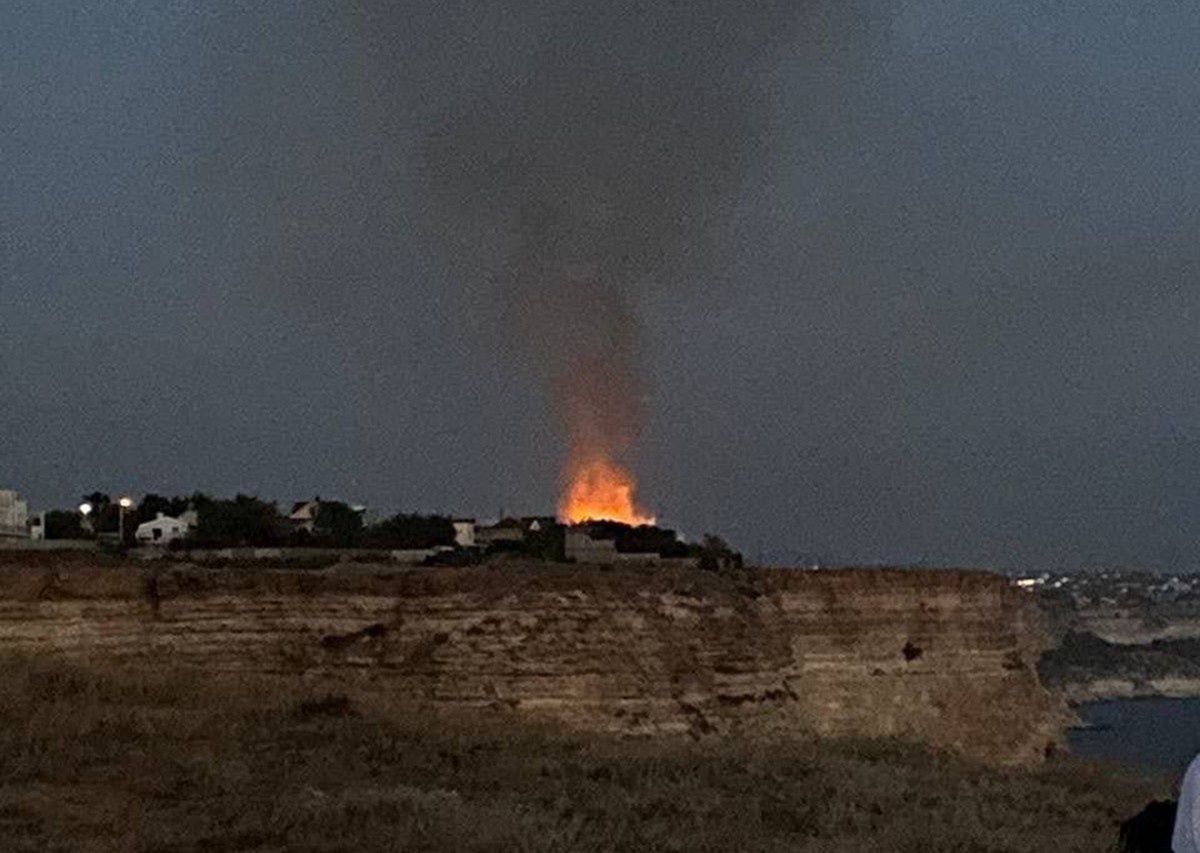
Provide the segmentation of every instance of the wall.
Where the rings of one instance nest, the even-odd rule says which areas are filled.
[[[28,551],[32,552],[55,551],[95,551],[99,548],[96,540],[56,539],[51,540],[41,539],[25,539],[0,537],[0,551],[11,552]]]
[[[155,546],[144,546],[129,550],[129,556],[138,561],[152,560],[193,563],[244,563],[251,565],[259,561],[290,561],[298,564],[306,562],[353,561],[387,561],[399,565],[409,566],[421,564],[426,558],[441,552],[443,548],[395,550],[360,548],[285,547],[243,547],[207,549],[203,548],[174,550]]]
[[[566,559],[578,562],[615,563],[618,558],[615,541],[611,539],[595,539],[584,530],[569,528],[564,532],[564,552]]]
[[[0,650],[132,666],[299,675],[342,689],[376,689],[436,707],[487,708],[587,730],[627,734],[792,736],[814,734],[907,737],[1004,764],[1040,761],[1048,745],[1059,742],[1067,714],[1060,700],[1041,687],[1034,666],[1044,642],[1028,597],[996,577],[980,573],[861,570],[807,572],[775,570],[726,578],[695,571],[509,569],[421,570],[379,576],[151,569],[19,569],[0,574]]]

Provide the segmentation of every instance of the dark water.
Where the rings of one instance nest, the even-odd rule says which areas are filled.
[[[1179,774],[1200,750],[1200,699],[1152,699],[1109,700],[1084,704],[1076,710],[1090,728],[1077,729],[1068,734],[1071,752],[1082,757],[1114,761]]]

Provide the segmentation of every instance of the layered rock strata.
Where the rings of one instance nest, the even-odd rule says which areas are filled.
[[[997,576],[974,572],[885,570],[761,571],[727,578],[697,572],[524,568],[302,573],[241,570],[9,567],[0,574],[0,652],[53,656],[111,666],[299,676],[338,687],[384,691],[404,701],[447,708],[488,708],[584,730],[627,734],[900,736],[1004,764],[1035,762],[1059,741],[1067,718],[1062,702],[1040,684],[1035,665],[1045,643],[1029,598]]]

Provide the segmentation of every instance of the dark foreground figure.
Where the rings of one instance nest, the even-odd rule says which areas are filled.
[[[1150,803],[1138,814],[1122,823],[1120,829],[1120,853],[1172,853],[1171,843],[1177,809],[1177,802],[1166,800],[1157,800]]]

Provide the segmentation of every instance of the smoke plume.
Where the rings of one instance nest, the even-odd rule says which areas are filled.
[[[643,424],[646,370],[640,359],[639,293],[646,288],[670,288],[682,294],[688,284],[712,275],[739,186],[756,152],[761,105],[757,71],[781,31],[779,12],[745,12],[736,5],[716,2],[650,8],[606,5],[597,13],[573,9],[538,34],[538,49],[501,65],[506,71],[476,85],[437,122],[425,142],[425,157],[436,214],[462,274],[486,278],[523,359],[540,371],[567,433],[568,455],[564,469],[568,483],[590,466],[621,460],[634,447]]]

